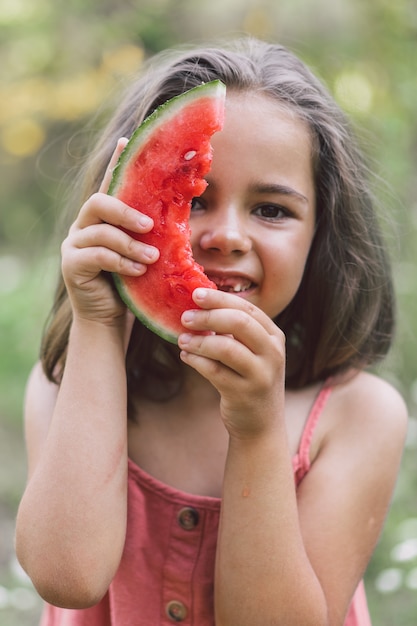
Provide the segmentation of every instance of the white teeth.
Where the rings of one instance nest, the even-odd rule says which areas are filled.
[[[239,282],[235,282],[228,280],[215,280],[216,283],[219,290],[227,292],[238,293],[248,290],[251,287],[252,283],[248,281]]]

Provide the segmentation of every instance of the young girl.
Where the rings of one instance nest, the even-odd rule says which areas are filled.
[[[62,246],[62,278],[43,342],[41,363],[34,368],[27,387],[26,410],[29,480],[17,517],[17,556],[46,603],[42,626],[160,626],[177,622],[197,626],[370,626],[362,578],[381,531],[398,471],[406,428],[406,409],[395,389],[365,369],[388,352],[393,327],[393,299],[390,271],[377,225],[365,167],[346,120],[319,81],[285,48],[245,38],[227,46],[165,54],[153,61],[128,94],[102,138],[86,172],[84,202]],[[152,230],[152,220],[105,193],[117,158],[131,133],[145,116],[170,97],[215,78],[227,84],[225,129],[213,137],[214,155],[206,192],[192,203],[191,223],[193,255],[220,289],[194,291],[196,309],[184,312],[178,346],[169,345],[134,320],[115,292],[109,271],[140,277],[158,258],[158,250],[135,240],[118,227],[141,234]]]

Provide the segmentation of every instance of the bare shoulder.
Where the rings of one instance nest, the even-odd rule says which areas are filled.
[[[387,381],[373,374],[366,372],[362,372],[340,385],[336,385],[334,389],[334,401],[342,415],[352,420],[359,419],[370,424],[375,421],[379,423],[384,422],[387,427],[391,423],[405,427],[407,422],[407,407],[400,393]]]
[[[48,379],[43,370],[41,363],[37,362],[31,371],[27,383],[25,397],[25,405],[26,409],[30,409],[38,407],[42,407],[44,409],[51,409],[55,404],[58,391],[58,386],[50,381]],[[29,415],[32,415],[31,411],[29,411]]]
[[[307,551],[313,566],[322,583],[329,607],[329,613],[335,616],[332,623],[342,623],[354,591],[363,575],[382,529],[387,514],[400,467],[407,426],[407,410],[403,398],[388,382],[368,373],[359,373],[342,382],[334,385],[319,421],[316,433],[311,469],[298,488],[298,501],[300,522]]]
[[[356,440],[359,447],[361,439],[364,446],[368,447],[371,441],[376,453],[382,447],[386,453],[391,449],[394,454],[403,448],[407,427],[408,414],[406,405],[400,393],[387,381],[377,376],[367,372],[362,372],[339,385],[335,385],[329,404],[329,411],[327,425],[331,424],[330,430],[337,431],[340,436],[347,440]],[[332,432],[337,437],[336,432]]]
[[[58,386],[48,380],[39,362],[33,368],[28,379],[25,395],[24,412],[25,432],[29,471],[29,475],[31,475],[47,436],[55,405],[58,392]]]

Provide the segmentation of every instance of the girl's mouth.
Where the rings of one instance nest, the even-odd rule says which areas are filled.
[[[219,290],[224,292],[233,293],[239,293],[246,292],[250,290],[256,286],[250,279],[242,277],[234,276],[227,277],[211,276],[209,274],[209,277],[216,285]]]

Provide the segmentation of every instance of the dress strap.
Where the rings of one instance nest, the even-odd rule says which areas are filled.
[[[298,452],[293,461],[294,469],[296,474],[297,482],[298,484],[310,468],[310,450],[312,438],[319,419],[322,413],[333,388],[325,384],[320,390],[317,395],[306,421],[301,438]]]

